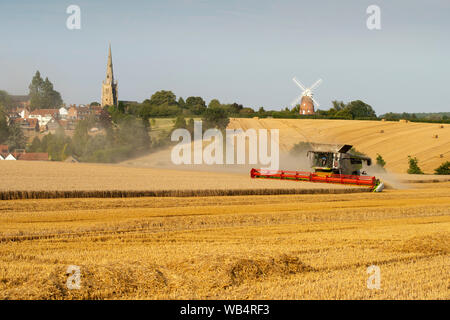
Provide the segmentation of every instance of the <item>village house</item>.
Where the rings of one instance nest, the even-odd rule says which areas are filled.
[[[29,117],[30,113],[29,109],[26,107],[24,107],[20,109],[19,112],[20,117],[23,118],[27,119]]]
[[[0,155],[0,160],[17,160],[12,153],[7,153],[9,154],[4,154]]]
[[[60,125],[60,126],[66,130],[75,130],[76,124],[76,122],[72,120],[68,120],[62,119],[60,120],[58,120],[58,122]]]
[[[78,111],[76,106],[75,105],[71,105],[68,110],[68,113],[67,118],[71,120],[77,120],[78,116]]]
[[[11,111],[6,114],[6,119],[9,124],[13,123],[16,119],[20,118],[20,117],[19,113],[15,112],[16,111]]]
[[[0,145],[0,160],[10,160],[35,161],[48,161],[49,159],[48,153],[28,153],[21,149],[21,150],[17,149],[13,152],[9,152],[9,147],[6,145]]]
[[[8,154],[4,159],[5,160],[10,160],[8,161],[13,160],[17,160],[12,154]]]
[[[49,130],[51,132],[53,132],[57,130],[60,126],[60,125],[57,119],[53,118],[52,117],[48,123],[47,122],[46,129]]]
[[[97,105],[82,105],[78,106],[74,105],[70,105],[69,109],[68,109],[66,118],[61,117],[61,119],[73,120],[77,121],[86,119],[90,116],[94,116],[97,121],[104,112],[103,108],[101,106]]]
[[[89,107],[87,106],[79,106],[77,112],[77,120],[84,120],[88,118],[91,114],[91,111]]]
[[[37,109],[35,110],[34,110],[30,113],[29,118],[39,119],[38,120],[39,122],[39,126],[44,127],[46,126],[49,121],[53,118],[57,118],[58,114],[58,109]]]
[[[66,119],[68,118],[68,114],[69,114],[67,109],[65,107],[61,107],[58,111],[58,115],[60,119]]]
[[[14,122],[19,125],[19,126],[22,130],[30,132],[30,131],[34,131],[39,132],[40,128],[38,119],[32,118],[27,118],[29,119],[23,118],[18,118],[14,119]]]

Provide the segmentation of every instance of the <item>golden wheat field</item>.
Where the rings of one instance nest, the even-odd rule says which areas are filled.
[[[436,183],[423,183],[405,190],[387,190],[381,193],[257,196],[162,198],[16,200],[0,201],[0,299],[376,299],[450,299],[450,215],[450,182]],[[80,266],[82,287],[78,290],[67,290],[68,265]],[[372,290],[367,288],[367,268],[371,265],[379,266],[381,274],[381,288]]]
[[[296,143],[303,142],[347,144],[353,145],[357,150],[366,154],[374,160],[380,153],[386,162],[386,167],[391,173],[400,174],[405,174],[408,167],[408,156],[417,157],[420,166],[425,173],[433,174],[435,169],[446,161],[450,161],[450,124],[444,124],[378,121],[371,121],[311,119],[267,119],[231,118],[228,129],[279,129],[280,159],[280,169],[287,170],[306,170],[304,160],[289,157],[288,152]],[[123,162],[124,165],[132,167],[157,167],[167,169],[175,168],[170,159],[170,149],[166,149]],[[224,171],[223,166],[218,165],[214,166],[204,166],[202,170],[215,171]],[[248,172],[250,167],[240,168],[236,166],[232,168],[226,168],[226,171]],[[186,165],[183,169],[189,169]]]
[[[280,148],[287,151],[296,143],[303,141],[323,143],[353,144],[356,149],[375,159],[377,154],[381,154],[386,161],[388,170],[395,173],[405,173],[408,166],[408,155],[418,158],[419,164],[425,173],[434,173],[434,169],[446,161],[450,161],[450,124],[444,124],[378,121],[321,120],[317,119],[311,120],[295,119],[248,119],[232,118],[228,128],[235,129],[241,128],[245,130],[250,128],[259,129],[280,129]]]
[[[208,172],[199,172],[195,170],[178,170],[147,168],[134,168],[116,165],[78,163],[26,161],[1,161],[0,166],[0,191],[19,190],[48,190],[52,191],[91,190],[207,190],[260,189],[355,189],[355,187],[346,185],[293,183],[289,181],[268,181],[260,179],[250,179],[249,170],[244,173]]]
[[[0,161],[0,199],[18,199],[0,201],[0,299],[450,299],[450,183],[449,176],[376,174],[390,187],[381,193],[372,193],[358,187],[300,182],[250,179],[247,166],[228,172],[229,168],[185,167],[177,171],[170,165],[170,151],[162,151],[116,165],[46,162]],[[449,157],[449,127],[432,124],[331,120],[231,119],[229,128],[280,128],[281,150],[287,151],[298,141],[353,144],[356,148],[372,157],[382,153],[390,172],[405,173],[408,154],[418,157],[420,166],[428,173]],[[79,266],[81,274],[81,289],[68,290],[68,266]],[[373,265],[380,267],[381,289],[369,289],[367,268]]]

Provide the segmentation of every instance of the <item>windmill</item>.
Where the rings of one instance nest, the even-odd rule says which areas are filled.
[[[292,107],[294,107],[298,104],[300,103],[300,111],[299,109],[300,114],[315,114],[314,107],[315,106],[319,107],[319,103],[313,98],[313,95],[312,90],[316,88],[321,84],[322,80],[322,79],[317,80],[314,84],[307,88],[303,85],[294,77],[293,80],[302,90],[302,95],[301,95],[292,102]]]

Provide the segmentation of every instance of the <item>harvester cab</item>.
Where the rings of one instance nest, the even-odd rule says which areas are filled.
[[[371,165],[371,158],[348,153],[352,147],[351,145],[344,145],[340,146],[336,145],[321,145],[314,148],[317,150],[307,152],[311,162],[311,166],[317,174],[322,175],[342,174],[343,175],[357,175],[355,176],[366,175],[362,170],[364,162],[369,166]]]

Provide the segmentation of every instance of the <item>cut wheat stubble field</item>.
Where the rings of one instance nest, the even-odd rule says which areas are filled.
[[[448,299],[449,295],[450,183],[421,184],[420,189],[388,190],[384,193],[213,197],[177,198],[81,199],[17,200],[0,202],[0,297],[6,299],[285,299]],[[66,271],[68,264],[81,266],[81,290],[68,290],[65,285],[67,278]],[[368,290],[366,268],[373,264],[380,266],[382,279],[380,290]]]

